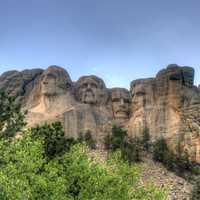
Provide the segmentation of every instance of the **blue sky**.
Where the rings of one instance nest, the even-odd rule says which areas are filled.
[[[171,63],[175,63],[194,67],[196,72],[195,83],[200,84],[200,4],[200,0],[89,0],[0,0],[0,73],[7,70],[16,69],[21,70],[27,68],[33,68],[37,67],[44,68],[52,64],[60,65],[67,69],[73,80],[77,80],[81,76],[87,74],[96,74],[104,79],[108,87],[129,87],[129,82],[135,79],[154,76],[161,69]]]

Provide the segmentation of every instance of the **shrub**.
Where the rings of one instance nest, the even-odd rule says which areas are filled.
[[[55,200],[74,200],[72,199],[81,200],[93,199],[97,200],[108,199],[123,200],[139,199],[137,200],[150,199],[163,200],[164,191],[150,187],[139,187],[138,183],[141,167],[139,166],[130,166],[124,161],[112,159],[103,164],[96,163],[87,156],[88,149],[84,145],[78,144],[71,146],[70,150],[59,156],[57,156],[46,162],[46,155],[44,152],[45,137],[33,137],[30,129],[21,139],[17,139],[10,143],[5,140],[0,140],[0,165],[1,169],[0,176],[0,200],[19,200],[32,199]],[[38,135],[35,131],[34,134]]]
[[[117,150],[120,150],[121,152],[121,158],[124,160],[129,162],[129,164],[140,161],[141,142],[137,137],[133,138],[128,137],[127,132],[119,127],[115,126],[113,126],[111,135],[107,135],[104,139],[104,145],[105,149],[110,150],[113,152]]]
[[[198,177],[195,183],[192,194],[192,200],[199,200],[200,196],[200,177]]]
[[[143,147],[144,150],[147,151],[149,150],[150,143],[150,139],[149,130],[148,128],[144,128],[142,135],[142,138],[141,143]]]
[[[185,151],[182,155],[174,156],[175,157],[174,161],[175,165],[175,167],[177,170],[177,172],[192,171],[193,165],[191,161],[190,162],[189,157],[187,153]]]
[[[13,140],[11,144],[8,140],[0,139],[0,200],[15,200],[36,199],[51,200],[96,199],[94,200],[111,199],[119,200],[124,199],[128,200],[135,199],[147,199],[150,197],[153,199],[161,200],[160,194],[165,195],[164,191],[151,189],[151,188],[138,187],[138,183],[140,170],[140,166],[129,166],[127,162],[125,162],[120,159],[113,159],[102,164],[94,162],[88,155],[88,151],[87,147],[81,144],[74,144],[74,140],[65,140],[63,130],[60,123],[54,123],[51,125],[45,125],[31,129],[25,132],[22,138]]]
[[[178,155],[173,152],[169,149],[165,140],[162,136],[161,138],[158,138],[153,145],[153,159],[156,161],[162,162],[162,163],[167,169],[172,171],[176,173],[178,175],[184,177],[184,172],[190,172],[192,173],[194,168],[196,167],[195,163],[192,163],[189,159],[187,152],[182,152],[182,154],[179,153]]]
[[[155,161],[164,162],[166,153],[168,152],[168,149],[167,144],[164,138],[162,137],[159,138],[154,142],[153,147],[153,158]]]
[[[71,146],[77,142],[72,138],[66,138],[65,135],[62,125],[60,122],[55,122],[50,125],[46,124],[42,126],[37,126],[36,128],[32,128],[31,131],[31,133],[32,137],[38,139],[40,138],[45,142],[43,143],[45,156],[49,159],[51,159],[57,156],[61,156],[63,154],[67,151],[69,151]]]
[[[122,148],[124,142],[127,136],[127,132],[119,127],[118,127],[114,125],[112,128],[112,133],[109,137],[109,135],[104,138],[104,144],[105,148],[110,149],[112,151],[114,151],[118,149]]]
[[[25,117],[26,112],[23,113],[21,110],[21,106],[20,104],[16,102],[16,98],[14,97],[8,96],[5,92],[1,91],[0,92],[0,138],[6,138],[8,139],[15,136],[17,132],[21,131],[22,129],[26,124],[24,119]]]
[[[106,135],[103,140],[104,144],[105,151],[106,150],[110,150],[111,142],[111,137],[113,136],[109,135]]]
[[[81,143],[85,142],[88,147],[92,149],[96,149],[96,143],[92,136],[91,132],[89,130],[85,132],[86,133],[80,132],[79,135],[78,140],[77,141]]]
[[[140,144],[141,144],[138,138],[128,138],[123,144],[121,150],[122,159],[126,161],[128,161],[129,164],[136,162],[138,162],[142,159],[140,159],[141,146]]]

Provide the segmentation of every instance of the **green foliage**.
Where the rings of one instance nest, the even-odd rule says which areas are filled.
[[[164,162],[165,156],[168,151],[167,143],[166,142],[164,138],[162,137],[161,137],[157,139],[153,145],[153,158],[155,161]]]
[[[77,141],[81,143],[86,143],[86,145],[92,149],[96,149],[96,143],[92,136],[91,132],[89,130],[85,132],[81,132],[80,131],[79,136]]]
[[[174,172],[178,175],[180,176],[184,176],[184,172],[193,172],[193,169],[198,169],[198,167],[196,167],[195,163],[192,163],[189,159],[189,157],[187,153],[186,152],[182,152],[182,154],[179,154],[177,155],[174,153],[169,149],[165,140],[162,136],[161,138],[157,139],[153,145],[153,159],[156,161],[162,162],[165,167],[170,170]]]
[[[105,149],[110,150],[113,152],[119,150],[121,151],[121,158],[126,161],[128,161],[129,164],[140,161],[141,143],[141,142],[137,137],[133,138],[128,137],[127,132],[119,127],[115,126],[113,126],[111,135],[107,135],[104,139],[104,143]]]
[[[117,150],[118,149],[122,148],[124,142],[127,136],[127,132],[119,127],[118,127],[114,125],[112,128],[112,132],[111,135],[107,135],[104,139],[104,144],[105,148],[110,150],[113,151]]]
[[[192,194],[192,200],[199,200],[200,196],[200,177],[198,177],[195,183]]]
[[[150,142],[150,138],[149,129],[148,128],[144,128],[143,132],[142,133],[142,138],[141,143],[142,145],[144,150],[147,151],[149,150]]]
[[[36,128],[32,128],[31,130],[32,136],[34,139],[39,139],[40,137],[43,141],[44,151],[45,156],[49,159],[51,159],[57,156],[61,156],[63,154],[67,151],[69,151],[71,146],[77,142],[72,138],[66,138],[65,135],[62,125],[60,122],[56,122],[50,125],[46,124],[42,126],[37,126]]]
[[[196,175],[200,175],[200,166],[194,166],[192,169],[192,174]]]
[[[118,152],[113,156],[104,164],[100,164],[95,162],[88,157],[88,150],[86,146],[79,144],[72,145],[70,149],[64,153],[60,154],[47,162],[48,157],[45,153],[44,145],[45,143],[45,137],[37,135],[40,133],[44,135],[44,130],[37,133],[35,128],[25,133],[23,138],[15,140],[11,143],[6,140],[0,140],[0,200],[25,200],[29,199],[34,200],[38,199],[47,200],[90,200],[88,199],[100,200],[104,199],[109,200],[130,200],[134,199],[138,200],[151,199],[164,200],[165,191],[157,190],[153,186],[149,187],[139,187],[138,183],[140,174],[142,169],[140,165],[130,165],[119,158]],[[51,127],[50,131],[55,131],[57,126]]]
[[[142,159],[140,158],[141,148],[141,144],[139,139],[137,138],[127,138],[127,139],[123,144],[121,150],[122,159],[129,162],[129,164],[136,162],[138,162]]]
[[[111,142],[111,140],[112,136],[110,135],[106,135],[103,140],[104,144],[105,151],[106,150],[110,150]]]
[[[26,123],[25,124],[24,118],[24,114],[26,113],[21,112],[21,105],[16,102],[16,98],[14,97],[8,96],[5,92],[1,91],[0,92],[0,138],[10,138],[16,135],[17,132],[21,131],[22,127],[24,127]]]
[[[143,185],[138,184],[140,179],[140,173],[142,172],[143,168],[142,163],[129,165],[129,163],[121,159],[122,155],[121,156],[121,151],[117,150],[117,151],[111,153],[107,162],[109,167],[110,168],[112,173],[116,173],[122,177],[122,182],[126,183],[126,184],[130,185],[131,189],[129,190],[131,198],[129,199],[140,200],[166,200],[167,195],[167,191],[166,188],[161,189],[157,189],[157,187],[151,184],[143,186]],[[122,199],[126,200],[123,198],[122,198]]]

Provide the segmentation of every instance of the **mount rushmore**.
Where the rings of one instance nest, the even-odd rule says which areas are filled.
[[[140,79],[132,81],[130,85],[130,90],[123,88],[107,88],[103,80],[95,75],[81,77],[75,82],[72,81],[67,71],[61,67],[57,66],[49,66],[46,70],[38,69],[20,71],[11,71],[3,73],[0,77],[0,89],[6,90],[8,94],[18,97],[16,99],[22,103],[24,109],[29,111],[26,118],[29,127],[37,124],[48,123],[56,121],[62,121],[65,131],[67,137],[72,137],[77,138],[80,132],[90,131],[95,140],[100,144],[105,136],[111,132],[111,129],[114,124],[126,129],[130,136],[140,136],[144,129],[148,128],[152,142],[160,136],[164,136],[171,149],[176,151],[177,147],[181,148],[181,152],[187,153],[192,161],[200,162],[200,88],[194,85],[194,75],[195,73],[193,68],[184,66],[182,67],[175,64],[171,64],[161,71],[153,78]]]

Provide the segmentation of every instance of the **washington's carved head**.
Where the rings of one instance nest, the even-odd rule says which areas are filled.
[[[76,82],[75,87],[76,95],[77,99],[83,103],[88,104],[100,104],[105,103],[108,97],[107,91],[104,83],[103,80],[97,77],[92,75],[93,76],[84,76],[82,77]]]
[[[111,92],[112,104],[114,117],[117,119],[127,119],[129,118],[130,108],[130,94],[128,90],[123,88],[114,88],[110,90],[112,91]]]
[[[72,86],[72,82],[68,73],[67,72],[67,71],[60,67],[56,66],[51,66],[42,74],[41,81],[41,93],[46,96],[53,96],[61,94],[64,92]]]

